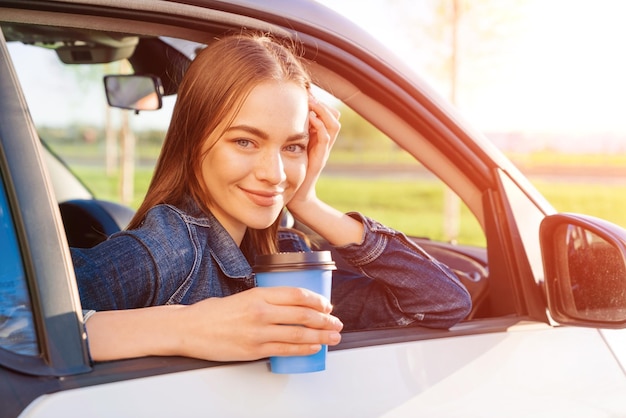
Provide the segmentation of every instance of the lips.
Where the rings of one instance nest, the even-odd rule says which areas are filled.
[[[274,206],[279,203],[281,203],[282,191],[269,191],[244,189],[243,190],[247,197],[255,204],[259,206],[266,207]]]

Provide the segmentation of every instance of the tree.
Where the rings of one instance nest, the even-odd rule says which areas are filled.
[[[441,81],[440,89],[447,90],[447,95],[451,103],[459,108],[463,107],[464,94],[471,95],[476,87],[487,81],[497,67],[498,60],[506,56],[505,52],[508,45],[519,28],[515,23],[519,22],[526,0],[426,0],[422,5],[422,13],[397,13],[400,25],[416,51],[420,51],[422,71],[430,75],[432,79]],[[459,232],[460,204],[458,196],[446,187],[444,202],[444,234],[449,241],[456,241]],[[394,0],[393,5],[400,10],[415,10],[415,3],[411,0]]]
[[[111,109],[104,99],[103,104],[105,115],[104,125],[105,137],[105,154],[104,159],[105,175],[114,176],[119,168],[120,173],[119,192],[119,201],[124,204],[131,204],[134,193],[135,137],[131,128],[127,110]],[[75,83],[84,90],[92,89],[94,85],[102,85],[102,79],[104,75],[113,72],[124,74],[132,73],[132,69],[127,60],[104,64],[80,65],[65,64],[71,70]],[[115,116],[120,116],[117,121]]]
[[[120,191],[120,203],[128,205],[132,202],[134,194],[135,157],[135,152],[136,142],[134,134],[130,127],[129,114],[130,110],[122,110],[120,129],[120,136],[121,146],[120,161],[121,165],[119,189]],[[131,67],[129,61],[123,60],[120,63],[120,74],[131,74]]]
[[[521,25],[529,0],[423,0],[419,13],[396,13],[397,26],[419,57],[413,64],[422,73],[435,82],[443,94],[448,97],[455,106],[463,106],[464,98],[473,93],[475,89],[488,82],[498,69],[500,63],[507,59],[507,51],[523,28]],[[415,5],[411,0],[392,0],[397,11],[414,9]]]

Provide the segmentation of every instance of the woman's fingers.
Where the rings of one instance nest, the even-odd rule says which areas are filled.
[[[292,344],[273,342],[265,344],[262,349],[262,353],[261,357],[280,356],[304,356],[314,354],[320,351],[322,344]]]
[[[259,311],[259,320],[273,324],[292,324],[304,326],[311,329],[339,331],[344,327],[339,319],[330,314],[332,307],[329,301],[320,295],[307,289],[291,287],[273,287],[271,288],[256,288],[257,292],[261,294],[267,305]]]
[[[278,343],[302,345],[314,345],[318,344],[335,345],[339,343],[341,337],[339,331],[325,331],[313,329],[307,327],[295,325],[276,325],[267,330],[263,343]]]
[[[306,289],[291,287],[251,288],[251,295],[259,294],[265,303],[260,315],[254,322],[257,322],[255,338],[263,355],[300,355],[311,354],[318,351],[321,344],[332,345],[338,344],[341,339],[340,331],[344,327],[340,320],[330,314],[331,306],[327,299],[316,293]]]
[[[270,322],[277,324],[289,324],[303,326],[311,329],[324,330],[339,331],[344,327],[339,319],[329,314],[321,313],[310,308],[291,306],[277,306],[272,309]]]
[[[341,334],[337,331],[326,331],[318,330],[296,325],[277,325],[266,330],[262,339],[258,343],[258,349],[261,356],[307,355],[316,353],[320,350],[322,345],[335,346],[341,341]]]
[[[341,127],[339,120],[340,112],[336,109],[330,107],[314,98],[313,96],[310,96],[309,105],[312,112],[310,119],[314,129],[318,134],[328,135],[327,139],[332,145],[334,142]]]
[[[334,121],[337,123],[340,116],[339,110],[329,106],[322,102],[318,100],[313,96],[309,94],[309,104],[310,108],[324,120],[328,119],[330,123]]]
[[[176,337],[180,346],[179,351],[189,356],[214,360],[249,360],[278,355],[306,355],[318,352],[322,344],[335,345],[341,341],[340,331],[344,325],[338,319],[330,314],[331,305],[327,299],[309,290],[289,287],[277,287],[273,288],[255,288],[224,298],[211,298],[183,308],[179,310],[182,320],[176,322],[185,324],[184,331]]]
[[[262,294],[264,299],[269,303],[273,305],[278,305],[299,306],[308,307],[324,313],[330,313],[332,309],[332,305],[328,299],[317,293],[307,289],[295,287],[281,286],[268,288],[256,288],[250,291],[258,292]]]
[[[340,128],[340,124],[327,107],[320,105],[312,106],[309,118],[310,127],[309,167],[309,171],[312,175],[311,179],[316,179],[326,163],[330,152],[333,146]]]
[[[266,356],[303,355],[313,354],[319,351],[322,345],[335,346],[341,341],[341,334],[338,332],[324,332],[311,330],[305,327],[283,325],[281,326],[276,326],[271,333],[275,338],[264,342],[261,349]]]

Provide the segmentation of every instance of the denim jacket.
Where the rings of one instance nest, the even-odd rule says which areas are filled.
[[[187,212],[170,205],[158,205],[150,210],[140,228],[116,233],[104,242],[90,249],[71,249],[81,301],[84,309],[95,310],[125,309],[168,304],[190,304],[209,297],[223,297],[254,287],[255,281],[252,268],[243,253],[227,232],[212,215],[193,210]],[[471,301],[467,291],[450,269],[432,258],[403,234],[357,213],[350,213],[352,217],[363,223],[365,231],[361,242],[331,249],[339,267],[333,274],[332,301],[334,307],[333,313],[343,321],[345,330],[371,328],[413,324],[430,327],[447,328],[464,318],[470,310]],[[310,251],[297,233],[280,232],[280,251]]]

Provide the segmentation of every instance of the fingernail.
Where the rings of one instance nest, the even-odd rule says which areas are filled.
[[[341,337],[340,333],[331,333],[329,336],[330,343],[332,344],[336,344],[340,342],[341,338]]]
[[[320,344],[311,344],[310,347],[311,351],[315,352],[315,353],[320,351],[322,347]]]

